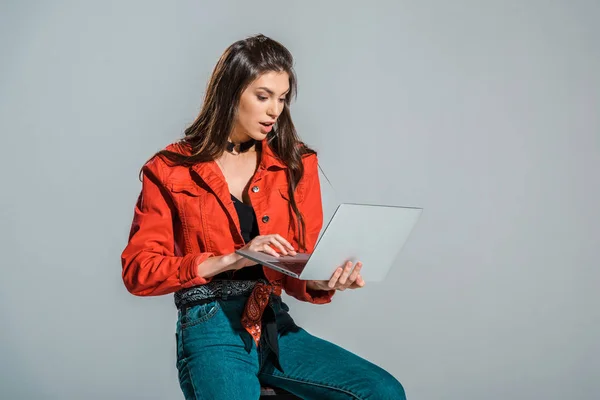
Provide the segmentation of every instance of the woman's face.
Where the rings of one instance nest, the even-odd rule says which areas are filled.
[[[261,75],[246,88],[241,96],[235,119],[233,128],[230,137],[230,141],[237,143],[246,141],[251,138],[259,141],[263,140],[272,129],[274,124],[284,108],[286,95],[289,90],[289,75],[285,72],[277,72],[271,71]]]

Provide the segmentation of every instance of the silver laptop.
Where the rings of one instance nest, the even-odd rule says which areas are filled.
[[[295,256],[286,256],[274,257],[265,253],[236,249],[236,253],[272,269],[302,280],[329,280],[337,268],[347,261],[362,261],[361,275],[366,282],[382,281],[386,276],[421,215],[422,208],[344,203],[338,206],[323,232],[312,254],[300,253]]]

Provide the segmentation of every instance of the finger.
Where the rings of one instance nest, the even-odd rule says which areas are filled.
[[[256,236],[250,243],[249,249],[253,251],[265,252],[265,247],[269,242],[269,238],[265,236]]]
[[[365,282],[363,278],[359,275],[359,276],[355,282],[350,286],[350,289],[356,289],[364,287],[366,283]]]
[[[355,284],[359,287],[364,287],[366,283],[365,282],[361,275],[360,274],[355,282]]]
[[[349,286],[355,282],[358,276],[360,276],[360,271],[362,267],[363,264],[359,261],[360,262],[357,262],[353,270],[348,279],[348,283],[347,281],[348,286]]]
[[[278,241],[275,237],[270,237],[269,240],[269,244],[270,244],[277,248],[282,254],[287,255],[288,253],[288,251],[284,248],[283,244]]]
[[[291,252],[295,253],[295,250],[293,246],[284,238],[280,235],[279,234],[275,234],[274,237],[277,238],[278,241],[285,245],[286,248]]]
[[[346,285],[347,280],[352,271],[352,265],[353,265],[351,261],[347,261],[343,270],[343,272],[340,277],[338,283],[342,285]]]
[[[336,288],[336,284],[343,271],[344,270],[340,267],[338,267],[332,276],[329,282],[328,283],[328,287],[332,289]]]
[[[264,243],[262,251],[275,257],[280,257],[279,253],[272,248],[268,243]]]

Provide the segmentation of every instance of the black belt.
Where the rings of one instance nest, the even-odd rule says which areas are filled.
[[[174,297],[175,304],[178,309],[182,309],[182,307],[189,308],[191,304],[202,304],[197,301],[204,302],[220,299],[226,300],[229,296],[233,297],[238,296],[249,295],[252,291],[255,285],[259,282],[267,283],[266,281],[260,280],[214,280],[205,284],[182,290],[175,292]]]

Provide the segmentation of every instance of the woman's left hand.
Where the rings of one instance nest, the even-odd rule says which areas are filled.
[[[344,267],[337,268],[329,281],[319,281],[311,280],[307,281],[307,289],[314,290],[321,290],[325,291],[334,290],[338,290],[343,291],[347,289],[355,289],[363,287],[365,283],[360,274],[360,271],[362,267],[362,263],[359,260],[353,270],[352,266],[353,262],[347,261]]]

